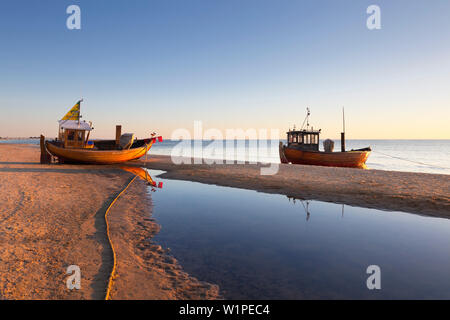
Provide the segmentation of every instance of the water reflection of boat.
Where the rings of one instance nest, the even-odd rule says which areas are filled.
[[[80,111],[81,99],[59,122],[59,127],[58,138],[53,141],[45,141],[45,148],[49,153],[58,158],[59,162],[75,162],[95,164],[108,164],[121,163],[140,158],[145,155],[156,141],[162,141],[161,137],[154,134],[149,138],[139,140],[134,138],[134,134],[129,133],[121,134],[121,126],[116,126],[116,140],[89,140],[90,133],[93,129],[92,124],[85,121],[80,121]]]
[[[365,168],[365,163],[371,152],[370,147],[346,151],[345,148],[345,128],[341,135],[341,152],[333,152],[334,142],[328,139],[324,141],[324,147],[325,151],[319,151],[319,137],[321,130],[317,130],[309,129],[309,119],[310,111],[308,109],[306,118],[300,130],[296,130],[294,125],[294,129],[287,132],[287,146],[280,142],[279,149],[280,159],[281,163],[287,163],[309,165],[329,166],[338,167],[344,167]],[[304,130],[305,121],[307,125]]]
[[[141,179],[145,181],[151,186],[157,188],[162,188],[163,184],[162,182],[155,182],[150,175],[147,170],[144,169],[139,167],[121,166],[120,168],[137,176]]]
[[[292,196],[287,196],[288,200],[291,201],[291,198],[294,204],[296,204],[296,201],[300,201],[300,202],[302,205],[306,214],[306,220],[308,221],[310,217],[310,212],[309,208],[310,200],[305,200],[297,198],[291,197]],[[344,216],[344,204],[342,204],[341,215],[342,219]]]
[[[306,215],[306,220],[308,221],[310,217],[309,205],[310,201],[309,200],[305,200],[299,199],[293,197],[287,196],[290,202],[292,198],[293,203],[296,204],[296,200],[300,201],[305,211]]]

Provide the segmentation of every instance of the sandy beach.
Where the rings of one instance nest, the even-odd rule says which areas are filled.
[[[0,299],[104,299],[107,284],[113,263],[113,257],[106,233],[105,212],[110,203],[130,181],[134,175],[115,166],[69,165],[43,165],[39,163],[40,149],[35,145],[0,144],[0,219],[1,223],[0,276]],[[450,178],[446,175],[304,166],[281,165],[277,174],[270,176],[260,176],[261,165],[174,165],[169,157],[151,155],[147,161],[134,161],[126,165],[138,166],[167,171],[162,177],[170,179],[180,179],[280,194],[305,199],[313,199],[388,210],[395,210],[446,218],[450,218]],[[111,237],[117,256],[117,273],[114,279],[111,294],[112,299],[220,299],[219,288],[215,285],[199,281],[187,274],[167,250],[151,242],[151,237],[159,232],[159,225],[151,218],[152,201],[144,181],[136,179],[113,206],[108,215]],[[72,264],[80,266],[82,275],[81,290],[70,290],[66,289],[67,267]]]
[[[129,164],[154,169],[168,171],[160,177],[172,179],[188,180],[211,184],[254,190],[262,192],[281,194],[301,199],[317,200],[385,210],[410,212],[430,216],[450,218],[450,176],[436,174],[343,168],[280,164],[278,172],[274,175],[261,175],[261,168],[268,165],[236,164],[221,164],[209,165],[203,164],[191,165],[187,164],[174,165],[169,156],[152,155],[146,162],[142,160]]]
[[[1,237],[0,260],[0,299],[104,299],[108,280],[113,264],[112,252],[106,235],[105,212],[111,202],[133,177],[131,173],[109,166],[57,165],[43,165],[39,163],[40,149],[35,145],[18,145],[0,144],[0,233]],[[115,204],[108,216],[112,238],[118,258],[117,275],[113,282],[111,299],[212,299],[218,297],[218,290],[216,286],[201,282],[183,272],[176,260],[167,255],[166,251],[148,240],[159,230],[159,226],[151,220],[151,200],[146,194],[146,186],[143,181],[136,179],[124,195]],[[68,265],[79,265],[81,272],[81,290],[67,290],[66,285]]]

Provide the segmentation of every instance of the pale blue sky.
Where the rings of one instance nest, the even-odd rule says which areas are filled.
[[[450,138],[450,89],[450,0],[419,1],[378,0],[328,1],[239,0],[81,1],[50,0],[40,1],[3,1],[0,5],[0,136],[57,135],[57,122],[81,96],[86,100],[81,109],[84,119],[94,121],[94,137],[113,137],[115,124],[122,124],[126,132],[134,132],[141,137],[155,130],[168,138],[177,127],[192,130],[194,120],[202,120],[204,128],[276,128],[283,132],[294,123],[301,125],[307,105],[312,111],[311,125],[322,128],[325,137],[338,137],[341,127],[341,107],[346,108],[348,138]],[[66,7],[75,3],[81,7],[81,30],[67,30],[66,25]],[[380,5],[382,29],[370,31],[366,27],[366,8],[372,4]]]

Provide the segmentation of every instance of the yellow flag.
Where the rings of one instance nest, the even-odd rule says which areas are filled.
[[[79,120],[80,114],[80,106],[81,100],[77,102],[70,110],[61,120]]]

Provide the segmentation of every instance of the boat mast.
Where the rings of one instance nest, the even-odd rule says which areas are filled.
[[[307,114],[301,127],[300,130],[302,130],[305,124],[306,121],[307,127],[306,129],[308,129],[309,125],[309,121],[310,111],[309,107],[307,107]]]
[[[345,152],[345,120],[344,107],[342,108],[343,120],[343,131],[341,133],[341,152]]]

